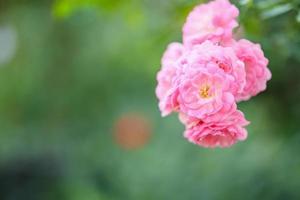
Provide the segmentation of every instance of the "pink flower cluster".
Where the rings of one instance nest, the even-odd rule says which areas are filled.
[[[217,0],[197,6],[189,15],[183,28],[183,44],[179,43],[170,43],[162,58],[162,66],[157,75],[158,84],[156,90],[156,94],[159,100],[159,107],[163,117],[173,112],[178,112],[180,121],[185,125],[186,129],[184,135],[189,141],[204,147],[228,147],[239,141],[247,139],[247,131],[244,127],[250,123],[245,118],[243,113],[237,109],[236,103],[243,100],[247,100],[266,89],[266,83],[271,77],[271,73],[267,67],[268,61],[259,45],[244,39],[237,41],[233,39],[233,29],[238,26],[236,19],[239,13],[238,9],[227,0]]]

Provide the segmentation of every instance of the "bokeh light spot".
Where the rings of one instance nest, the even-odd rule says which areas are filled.
[[[114,125],[114,139],[116,143],[120,146],[125,149],[136,149],[144,147],[149,141],[151,134],[151,126],[150,122],[147,118],[147,117],[141,114],[135,113],[128,113],[121,115],[116,121]]]

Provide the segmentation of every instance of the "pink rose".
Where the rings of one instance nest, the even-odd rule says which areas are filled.
[[[238,26],[236,19],[239,13],[238,9],[232,4],[227,0],[215,0],[217,1],[212,1],[206,4],[202,4],[194,8],[194,9],[189,15],[185,24],[183,28],[183,41],[186,46],[190,47],[196,44],[199,44],[206,40],[210,40],[214,42],[221,42],[231,38],[233,29]]]
[[[231,78],[230,89],[231,93],[235,96],[238,93],[242,92],[246,83],[246,74],[244,64],[241,60],[238,59],[233,48],[229,46],[225,47],[215,44],[210,41],[206,41],[201,44],[193,46],[193,48],[186,52],[185,56],[187,61],[187,65],[190,67],[196,68],[200,65],[205,65],[205,68],[209,68],[219,70],[219,73],[225,73],[230,80]]]
[[[156,88],[156,95],[159,100],[159,107],[161,111],[163,116],[165,116],[172,112],[172,111],[176,109],[176,88],[173,83],[177,73],[179,62],[180,59],[184,51],[184,47],[179,43],[173,43],[168,46],[168,47],[164,54],[161,62],[162,64],[161,70],[158,72],[157,77],[158,84]]]
[[[179,107],[180,111],[191,117],[200,118],[200,119],[217,112],[222,108],[225,103],[232,104],[234,103],[234,99],[233,95],[229,92],[230,80],[226,76],[226,75],[217,71],[206,69],[205,66],[198,66],[198,68],[196,69],[191,68],[187,70],[182,82],[179,87],[179,93],[178,97]]]
[[[223,120],[221,119],[225,118],[231,113],[237,109],[237,106],[233,99],[233,96],[229,93],[224,93],[222,101],[223,101],[223,105],[219,112],[224,113],[226,113],[226,115],[223,115],[223,118],[220,118],[220,115],[212,114],[214,115],[208,115],[204,118],[198,119],[200,118],[193,117],[186,114],[182,112],[179,113],[179,120],[188,128],[189,128],[197,124],[201,121],[207,121],[205,122],[213,121],[217,121],[213,119],[215,118],[213,117],[218,117],[218,120]]]
[[[244,118],[243,113],[236,109],[235,103],[234,106],[224,107],[217,113],[201,120],[195,125],[187,128],[184,134],[185,137],[191,142],[204,147],[208,147],[212,148],[217,147],[230,147],[238,141],[244,141],[247,137],[247,131],[244,127],[250,123]]]
[[[245,63],[246,77],[246,84],[243,91],[236,96],[237,101],[246,100],[250,99],[252,96],[256,96],[260,92],[265,90],[267,81],[271,79],[271,72],[267,67],[268,63],[268,59],[264,55],[259,44],[255,44],[245,39],[243,39],[234,43],[234,47],[238,58]]]
[[[183,44],[177,43],[170,44],[164,54],[161,63],[162,66],[157,75],[157,80],[156,95],[159,101],[159,107],[163,117],[174,111],[179,113],[179,119],[185,126],[186,130],[184,136],[190,141],[201,146],[208,147],[228,147],[239,141],[245,140],[247,136],[247,131],[244,127],[250,123],[245,118],[242,112],[237,109],[237,102],[243,100],[247,100],[251,97],[266,89],[266,83],[271,77],[271,73],[267,67],[268,61],[264,56],[260,46],[243,39],[238,41],[234,40],[232,32],[234,28],[238,26],[236,19],[239,13],[236,7],[227,0],[215,0],[208,3],[197,6],[189,15],[183,28]]]
[[[178,117],[181,123],[185,125],[186,128],[190,128],[198,124],[201,120],[197,118],[189,116],[182,112],[179,112]]]

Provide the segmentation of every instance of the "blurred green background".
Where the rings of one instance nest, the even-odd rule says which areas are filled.
[[[189,143],[182,137],[183,127],[175,115],[161,119],[154,92],[156,84],[156,73],[160,67],[160,58],[168,43],[181,40],[181,28],[188,13],[195,5],[205,1],[197,0],[65,0],[56,1],[35,0],[0,0],[0,200],[61,200],[135,200],[170,199],[174,200],[199,199],[300,199],[300,15],[300,0],[249,0],[233,1],[240,9],[240,34],[253,41],[261,43],[270,63],[273,79],[269,82],[267,92],[238,105],[251,123],[248,128],[249,136],[245,142],[241,142],[228,149],[205,149]]]

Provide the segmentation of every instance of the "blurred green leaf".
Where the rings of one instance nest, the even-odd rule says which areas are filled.
[[[245,6],[245,5],[249,5],[253,3],[253,0],[240,0],[240,5]]]
[[[296,17],[296,20],[299,24],[300,22],[300,11],[298,11],[298,13]]]
[[[275,6],[279,4],[280,3],[282,3],[282,0],[265,0],[261,1],[257,1],[257,6],[258,8],[264,10],[262,9],[267,9]]]
[[[113,1],[107,0],[56,0],[53,7],[53,12],[54,16],[59,17],[66,17],[70,15],[71,13],[83,8],[88,8],[90,7],[99,8],[105,11],[111,11],[118,8],[118,5],[123,2],[125,1],[123,0],[117,0]]]
[[[288,12],[293,9],[293,8],[292,4],[287,3],[289,4],[280,5],[276,6],[273,8],[267,10],[262,13],[262,18],[265,19],[271,18],[285,13]]]

